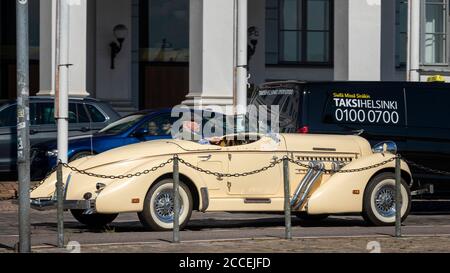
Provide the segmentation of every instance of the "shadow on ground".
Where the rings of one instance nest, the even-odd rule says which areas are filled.
[[[200,220],[191,220],[185,230],[188,231],[198,231],[212,229],[237,229],[266,228],[273,228],[284,227],[284,218],[266,218],[246,220],[224,219],[205,218]],[[103,228],[95,229],[91,229],[74,221],[65,222],[65,228],[73,233],[81,233],[85,232],[98,233],[109,233],[146,232],[150,231],[143,227],[139,221],[119,222],[112,223],[111,225]],[[336,219],[332,217],[322,221],[310,221],[300,220],[293,217],[292,222],[293,227],[297,226],[300,227],[312,228],[321,227],[357,227],[368,226],[363,220],[353,219]],[[56,232],[57,227],[55,223],[40,223],[32,224],[33,227],[38,228],[46,228]]]

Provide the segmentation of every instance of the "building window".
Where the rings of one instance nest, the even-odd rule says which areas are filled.
[[[447,17],[448,11],[447,9],[448,5],[447,0],[425,0],[423,31],[423,41],[424,45],[423,50],[423,64],[428,65],[444,65],[448,63],[447,58]]]
[[[171,62],[189,62],[189,0],[141,0],[140,3],[140,60],[144,62],[156,62],[160,63]]]
[[[406,67],[407,59],[407,45],[408,25],[407,27],[408,19],[408,0],[396,0],[396,56],[395,54],[396,60],[396,68],[402,68]]]
[[[333,0],[267,0],[266,5],[266,64],[289,64],[308,65],[315,64],[332,65],[332,32]]]

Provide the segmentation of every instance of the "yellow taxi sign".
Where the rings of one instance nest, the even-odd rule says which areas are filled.
[[[427,78],[427,82],[446,82],[445,78],[443,76],[439,75],[434,75],[436,76],[431,76]]]

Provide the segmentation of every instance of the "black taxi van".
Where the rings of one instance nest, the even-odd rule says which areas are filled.
[[[367,139],[373,145],[385,141],[394,141],[397,145],[399,153],[406,159],[433,169],[450,172],[450,84],[443,83],[383,82],[309,82],[288,81],[267,83],[259,87],[254,93],[251,100],[251,104],[258,107],[267,107],[269,113],[272,105],[277,105],[280,117],[280,131],[288,133],[343,134],[357,134]],[[450,197],[450,176],[426,171],[412,167],[413,177],[413,189],[418,193],[423,193],[422,197]]]

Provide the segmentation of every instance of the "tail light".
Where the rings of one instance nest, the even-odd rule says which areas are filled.
[[[308,134],[309,132],[309,128],[308,126],[304,126],[298,129],[298,133],[303,134]]]

